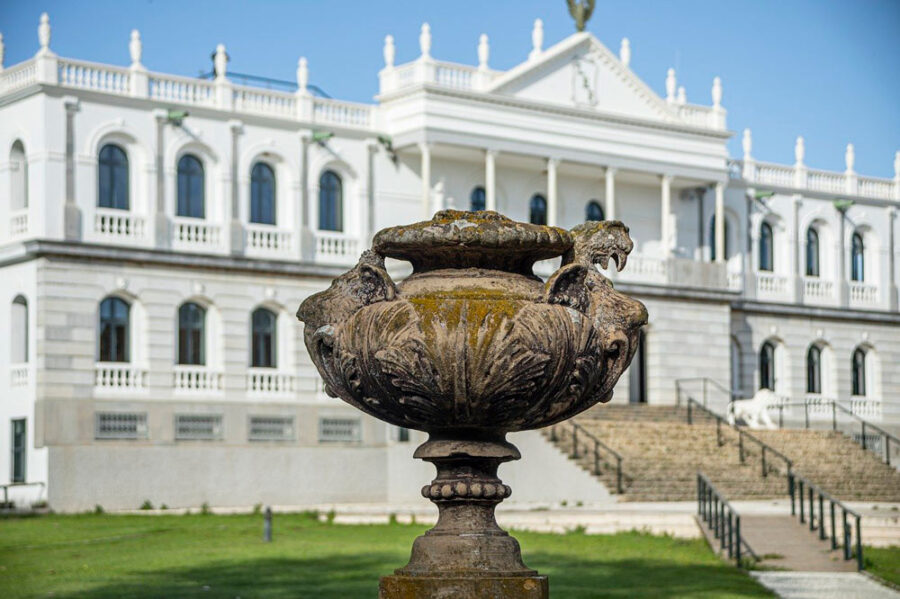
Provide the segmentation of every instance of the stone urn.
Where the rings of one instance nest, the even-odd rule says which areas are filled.
[[[506,433],[543,427],[567,419],[611,397],[614,385],[633,357],[639,329],[648,319],[643,304],[616,291],[594,264],[606,268],[611,258],[621,271],[633,246],[626,227],[619,221],[589,222],[570,230],[516,222],[491,211],[467,212],[445,210],[428,221],[381,230],[355,267],[333,281],[331,287],[304,300],[297,315],[305,324],[305,344],[330,394],[385,422],[429,433],[413,456],[435,464],[438,476],[422,489],[422,495],[436,504],[440,513],[436,526],[414,541],[410,563],[381,579],[380,598],[547,598],[548,579],[523,565],[518,542],[496,525],[494,510],[512,491],[496,476],[500,463],[521,458],[517,449],[505,439]],[[414,273],[397,285],[384,269],[385,257],[410,261]],[[532,273],[535,261],[561,257],[561,265],[546,282]]]

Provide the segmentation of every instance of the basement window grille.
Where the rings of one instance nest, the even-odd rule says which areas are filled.
[[[361,423],[359,419],[355,418],[321,418],[319,421],[319,442],[357,442],[361,441]]]
[[[218,440],[222,438],[222,415],[196,414],[180,414],[175,416],[175,436],[176,440]]]
[[[146,439],[148,435],[147,422],[147,413],[100,412],[96,413],[95,426],[95,439]]]
[[[251,416],[250,420],[249,437],[249,441],[290,441],[294,440],[294,417],[262,416]]]

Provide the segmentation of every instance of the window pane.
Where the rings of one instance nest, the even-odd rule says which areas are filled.
[[[486,193],[484,188],[479,186],[473,189],[470,196],[470,211],[476,211],[485,210],[486,204]]]
[[[773,236],[771,226],[767,223],[763,223],[760,230],[759,261],[759,270],[772,272],[774,268],[773,249]]]
[[[851,246],[851,280],[859,282],[863,282],[865,277],[864,258],[864,245],[863,240],[860,234],[854,233]]]
[[[601,221],[605,220],[603,210],[599,203],[596,201],[591,201],[587,204],[586,211],[586,221]]]
[[[275,178],[274,173],[268,165],[258,162],[253,168],[251,174],[251,222],[263,224],[275,224]]]
[[[129,342],[129,305],[122,299],[113,297],[104,299],[100,305],[100,320],[99,361],[106,362],[127,362],[129,358],[128,346]]]
[[[179,351],[178,360],[179,364],[196,365],[203,365],[205,361],[205,310],[196,304],[190,303],[181,306],[179,310]]]
[[[202,164],[195,156],[185,155],[178,161],[178,187],[177,210],[178,216],[205,218],[204,193],[205,178]]]
[[[275,348],[277,316],[269,310],[261,308],[254,311],[252,315],[252,333],[251,337],[252,343],[251,351],[252,367],[276,367],[276,355]]]
[[[342,201],[342,182],[339,176],[331,170],[324,172],[320,178],[319,203],[319,230],[343,231]]]
[[[819,259],[819,240],[817,232],[813,228],[809,228],[807,232],[806,272],[806,275],[812,277],[818,277],[820,274]]]
[[[538,225],[547,225],[547,208],[546,199],[540,195],[534,195],[530,202],[530,223]]]
[[[129,183],[128,160],[125,151],[116,145],[108,144],[102,148],[99,155],[98,174],[98,206],[100,207],[129,210]]]

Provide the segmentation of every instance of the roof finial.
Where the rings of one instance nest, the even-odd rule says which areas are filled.
[[[395,47],[393,35],[387,34],[384,40],[383,55],[385,66],[387,69],[393,68],[395,59]]]
[[[130,56],[132,63],[132,68],[140,68],[142,56],[142,43],[138,29],[132,29],[129,45]]]
[[[716,76],[713,81],[713,84],[711,90],[711,95],[713,103],[713,107],[720,110],[721,106],[722,97],[723,93],[721,79],[720,77]]]
[[[630,42],[628,38],[624,37],[621,42],[619,54],[620,60],[624,66],[628,67],[630,63],[631,55],[631,51]]]
[[[420,49],[422,59],[431,59],[430,50],[431,52],[432,39],[430,25],[427,23],[423,23],[421,27],[419,39]]]
[[[803,136],[798,136],[795,143],[794,154],[795,152],[795,166],[800,167],[804,165],[805,153],[805,142]]]
[[[3,61],[4,63],[4,56],[5,48],[4,46],[2,33],[0,33],[0,72],[2,72],[4,68]]]
[[[533,59],[541,55],[544,35],[542,19],[535,19],[531,36],[532,40],[532,45],[533,47],[529,55],[529,59]]]
[[[309,78],[308,63],[306,57],[299,57],[296,73],[296,77],[298,89],[297,92],[302,95],[308,95],[308,82]]]
[[[674,103],[675,99],[676,90],[677,82],[674,68],[669,68],[667,72],[666,83],[666,93],[667,95],[666,100],[670,103]]]
[[[586,24],[590,18],[594,9],[595,4],[595,0],[567,0],[568,7],[570,14],[575,19],[576,30],[579,32],[583,32]]]
[[[845,157],[846,173],[850,174],[854,172],[855,158],[855,151],[853,143],[848,143],[846,147],[845,153]]]
[[[479,63],[479,70],[483,71],[488,70],[489,52],[489,43],[487,34],[481,34],[479,40],[477,51]]]
[[[745,128],[743,132],[742,145],[743,152],[744,156],[744,160],[752,159],[752,136],[750,128]]]
[[[38,29],[38,35],[40,47],[40,54],[47,54],[50,52],[51,28],[48,13],[45,12],[40,15],[40,21]]]

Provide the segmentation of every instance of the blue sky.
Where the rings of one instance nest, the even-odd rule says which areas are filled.
[[[806,163],[812,167],[843,171],[845,143],[855,143],[857,172],[867,175],[893,177],[893,155],[900,147],[900,0],[731,0],[599,0],[588,29],[615,52],[623,35],[631,38],[633,70],[662,96],[667,67],[674,66],[691,102],[709,104],[712,77],[722,76],[729,128],[737,133],[730,146],[732,156],[740,156],[740,130],[752,128],[756,159],[792,164],[794,139],[798,134],[806,138]],[[418,29],[423,20],[431,23],[435,58],[475,64],[478,35],[488,33],[491,44],[491,67],[506,69],[525,59],[529,50],[531,25],[537,16],[545,22],[545,48],[574,31],[564,0],[433,1],[425,0],[236,1],[112,0],[88,1],[0,0],[0,27],[6,46],[6,66],[26,59],[37,50],[36,29],[40,12],[49,11],[53,28],[52,48],[62,56],[127,65],[129,30],[139,28],[144,42],[144,63],[152,70],[191,75],[210,68],[209,56],[217,43],[226,43],[234,71],[293,80],[298,56],[309,58],[310,80],[336,98],[370,102],[377,89],[377,71],[381,68],[383,36],[390,32],[396,39],[398,64],[418,55]]]

